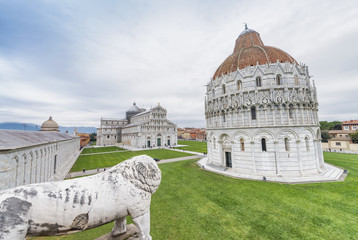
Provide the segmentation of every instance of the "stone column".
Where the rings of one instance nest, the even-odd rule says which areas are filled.
[[[217,141],[218,145],[217,147],[218,147],[219,163],[220,164],[222,165],[220,166],[226,166],[226,165],[223,152],[223,141],[219,140]]]
[[[264,110],[265,120],[265,126],[268,126],[267,115],[267,109],[265,106]]]
[[[316,139],[314,139],[313,142],[314,142],[314,146],[315,154],[316,164],[317,172],[321,173],[319,172],[321,172],[320,169],[320,160],[318,154],[318,143],[317,145],[318,140]]]
[[[306,123],[309,124],[309,120],[308,111],[308,107],[306,107],[305,110],[305,115],[306,113],[305,119],[306,117]]]
[[[234,162],[235,158],[235,152],[234,154],[235,150],[235,145],[236,141],[232,140],[231,143],[231,162],[233,170],[235,167],[235,160]]]
[[[245,125],[244,118],[244,109],[241,109],[241,113],[242,123],[242,127],[246,126]]]
[[[237,110],[233,109],[231,111],[231,127],[235,127],[237,125],[235,124],[236,118],[236,111]]]
[[[251,113],[251,109],[250,107],[247,111],[248,115],[249,123],[250,128],[252,125],[252,118]]]
[[[325,170],[323,155],[321,141],[321,139],[317,139],[317,152],[319,163],[320,170]]]
[[[251,152],[252,164],[254,173],[257,173],[255,159],[254,143],[256,142],[252,141],[250,142],[251,144]]]
[[[286,117],[287,115],[287,120],[289,126],[290,124],[290,119],[289,106],[286,106],[285,109],[287,112]]]
[[[297,153],[298,161],[299,165],[300,175],[303,176],[303,169],[300,153],[300,142],[301,142],[300,140],[296,140],[297,148]]]
[[[272,116],[273,120],[273,126],[277,125],[276,124],[276,119],[275,121],[276,114],[276,110],[274,105],[273,108],[271,107]]]
[[[304,124],[304,113],[302,105],[300,108],[301,110],[301,124]]]
[[[279,175],[280,175],[280,172],[279,159],[278,143],[278,141],[274,141],[275,155],[276,170],[276,174]]]
[[[283,125],[282,116],[282,106],[279,106],[280,120],[280,125]]]

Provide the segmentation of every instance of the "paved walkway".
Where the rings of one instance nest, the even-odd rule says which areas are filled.
[[[339,181],[343,181],[346,175],[347,175],[344,170],[329,164],[325,163],[324,166],[324,171],[320,173],[303,176],[270,176],[258,174],[251,174],[239,172],[237,169],[228,168],[223,166],[217,166],[212,164],[208,162],[208,158],[206,157],[197,161],[197,164],[204,170],[235,178],[263,181],[275,182],[284,183],[294,184],[305,183],[328,182]]]
[[[89,155],[104,154],[114,153],[123,152],[127,152],[130,150],[119,150],[121,151],[117,151],[103,152],[99,152],[91,153],[81,154],[81,156]]]
[[[110,169],[110,167],[108,168],[103,168],[87,170],[84,173],[83,171],[79,172],[71,172],[67,174],[66,178],[70,178],[84,176],[96,174]],[[174,162],[180,161],[193,159],[202,158],[205,156],[201,155],[192,155],[194,156],[189,156],[176,158],[160,160],[160,161],[156,163],[160,164]]]

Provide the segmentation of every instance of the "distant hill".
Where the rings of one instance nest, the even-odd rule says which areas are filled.
[[[0,129],[8,129],[19,130],[34,131],[38,131],[42,128],[40,127],[42,126],[34,124],[30,123],[6,122],[2,122],[4,123],[0,123]],[[75,128],[77,128],[77,131],[81,133],[88,133],[88,134],[92,133],[97,132],[97,128],[93,127],[65,127],[59,126],[59,130],[64,133],[67,131],[71,134],[73,133]]]

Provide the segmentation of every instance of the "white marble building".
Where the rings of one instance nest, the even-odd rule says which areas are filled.
[[[238,37],[233,53],[221,64],[207,85],[205,108],[208,142],[208,156],[207,163],[216,166],[226,167],[231,170],[251,176],[257,176],[296,177],[320,174],[326,170],[322,154],[318,113],[318,105],[315,86],[310,77],[307,66],[300,64],[288,54],[280,49],[264,45],[259,35],[256,31],[246,28]]]
[[[129,146],[137,148],[159,147],[164,146],[173,146],[177,144],[177,127],[175,124],[168,120],[166,116],[167,112],[164,108],[159,105],[148,110],[138,107],[134,102],[133,104],[126,113],[126,118],[122,119],[102,118],[100,126],[97,130],[97,145],[104,146],[115,145],[120,143]]]
[[[80,152],[80,138],[71,136],[66,134],[55,131],[48,132],[44,131],[30,131],[8,130],[0,130],[0,190],[11,188],[22,185],[49,181],[62,180],[66,175],[76,160]]]
[[[165,146],[175,146],[177,143],[177,126],[166,118],[167,111],[159,105],[146,111],[138,113],[131,118],[131,123],[125,126],[122,130],[122,143],[126,145],[132,146],[138,148],[158,147]]]

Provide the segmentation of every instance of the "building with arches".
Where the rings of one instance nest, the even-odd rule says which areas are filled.
[[[223,167],[223,173],[237,174],[254,179],[270,179],[274,181],[289,181],[294,178],[296,182],[310,176],[326,176],[328,171],[334,172],[332,179],[339,178],[343,171],[328,165],[324,163],[322,151],[318,115],[318,104],[315,85],[310,76],[307,66],[299,63],[291,56],[281,49],[264,45],[260,37],[259,33],[245,26],[245,30],[237,38],[233,53],[219,66],[214,75],[207,85],[207,89],[205,101],[205,111],[207,130],[208,147],[207,166]]]
[[[76,160],[80,153],[80,138],[56,131],[57,123],[51,119],[50,125],[48,120],[44,123],[41,131],[2,130],[0,130],[0,190],[6,189],[28,184],[60,180],[64,179]],[[45,130],[48,126],[48,131]]]
[[[133,105],[126,113],[126,119],[101,119],[101,127],[97,129],[97,145],[105,146],[110,145],[122,144],[136,148],[149,148],[154,147],[175,146],[177,143],[177,126],[172,122],[167,119],[167,110],[158,104],[156,107],[151,108],[148,110],[137,107],[134,102]]]

